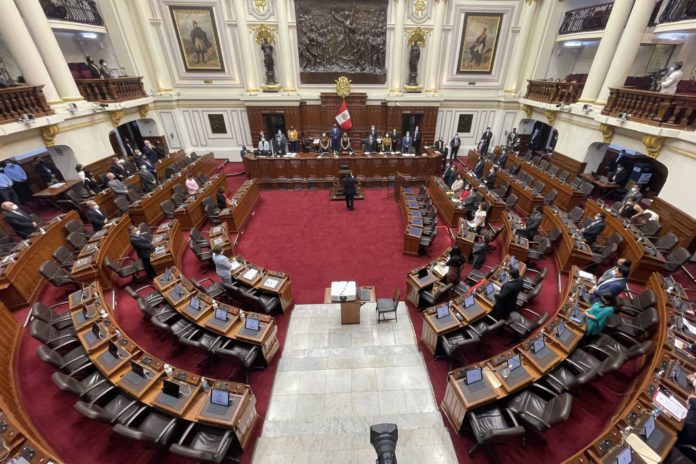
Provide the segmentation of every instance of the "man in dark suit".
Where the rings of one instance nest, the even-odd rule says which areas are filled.
[[[461,145],[461,141],[458,134],[455,134],[453,138],[451,139],[450,144],[450,155],[452,160],[456,159],[458,155],[458,151]]]
[[[398,151],[400,150],[396,147],[400,147],[400,145],[399,132],[395,129],[397,128],[393,128],[389,133],[390,137],[392,141],[392,150],[394,151]]]
[[[120,180],[122,180],[128,177],[128,173],[124,166],[124,160],[120,159],[117,157],[112,157],[112,163],[110,167],[110,171]]]
[[[444,142],[442,138],[438,138],[433,145],[434,149],[439,152],[443,154],[446,158],[447,155],[445,150],[446,148]]]
[[[153,279],[156,275],[156,273],[150,262],[150,257],[155,248],[150,239],[141,235],[140,231],[134,226],[129,226],[130,242],[137,254],[138,258],[142,261],[144,269],[149,279]]]
[[[513,128],[511,132],[507,134],[506,141],[506,148],[513,150],[515,149],[519,140],[519,136],[516,131],[516,128]]]
[[[527,217],[525,227],[524,229],[518,229],[517,234],[530,240],[536,235],[541,224],[543,217],[541,210],[538,206],[534,206],[531,214]]]
[[[491,129],[487,127],[483,134],[479,143],[479,153],[483,156],[487,154],[490,143],[493,136]]]
[[[341,136],[340,131],[340,130],[335,122],[333,126],[330,131],[330,135],[332,143],[332,150],[333,152],[337,152],[339,151],[339,147],[340,137]]]
[[[498,167],[494,165],[489,172],[485,178],[484,183],[489,189],[493,189],[495,187],[495,183],[497,179]]]
[[[609,172],[612,173],[616,171],[617,171],[618,166],[623,166],[627,160],[626,150],[621,150],[617,155],[610,163],[609,168]]]
[[[632,262],[626,258],[619,258],[615,266],[609,269],[602,274],[597,281],[597,284],[589,290],[595,302],[599,300],[600,295],[605,294],[610,294],[615,297],[627,290],[627,280],[631,270]]]
[[[374,137],[370,134],[367,139],[366,138],[363,142],[363,148],[362,146],[363,153],[373,153],[377,151],[377,145],[376,138]]]
[[[377,131],[374,125],[372,125],[368,133],[368,136],[371,136],[376,140],[378,136]]]
[[[629,171],[622,165],[618,165],[616,171],[610,175],[608,179],[610,183],[611,183],[620,188],[623,188],[626,184],[628,180],[629,176]]]
[[[107,180],[107,187],[111,189],[117,197],[120,196],[127,197],[128,192],[128,188],[123,182],[116,178],[114,173],[109,172],[106,176]]]
[[[448,162],[446,166],[445,170],[443,173],[443,179],[448,187],[451,187],[452,184],[456,178],[458,173],[456,169],[452,164]]]
[[[483,172],[485,163],[483,157],[481,157],[475,166],[473,170],[474,175],[478,178],[481,179],[483,175]]]
[[[498,164],[501,169],[504,169],[508,158],[508,150],[504,148],[503,148],[502,152],[498,160]]]
[[[471,253],[472,257],[472,269],[480,269],[485,262],[489,249],[488,244],[490,240],[490,234],[485,234],[483,235],[477,235],[477,240],[472,247]]]
[[[15,204],[9,201],[4,201],[1,206],[3,211],[3,215],[6,221],[16,233],[19,236],[24,239],[38,230],[38,224],[31,218],[29,214],[22,210]]]
[[[88,201],[87,204],[88,208],[86,212],[86,218],[91,224],[93,228],[94,232],[100,231],[108,220],[108,216],[102,211],[100,209],[98,205],[95,201]]]
[[[145,154],[148,159],[154,166],[159,159],[159,155],[152,144],[149,140],[145,140],[143,146],[142,153]]]
[[[641,191],[641,188],[639,184],[634,184],[631,188],[622,199],[622,203],[626,203],[628,201],[632,199],[635,203],[639,203],[643,200],[643,195]]]
[[[422,135],[418,125],[416,126],[414,130],[413,137],[413,146],[416,154],[418,154],[420,150],[420,144]]]
[[[593,244],[604,229],[605,225],[604,219],[606,213],[600,212],[596,214],[596,215],[592,222],[591,222],[586,226],[580,229],[584,239],[586,240],[589,245]]]
[[[154,190],[157,184],[157,181],[154,175],[148,170],[146,165],[142,165],[139,172],[140,176],[141,187],[146,193],[151,192]]]
[[[357,192],[356,181],[352,174],[348,174],[348,175],[344,177],[342,181],[343,187],[343,192],[345,197],[346,205],[347,209],[352,210],[354,209],[354,197]]]
[[[508,272],[510,278],[502,286],[498,294],[495,295],[495,304],[490,314],[496,319],[506,319],[511,311],[517,310],[517,297],[523,287],[522,279],[520,279],[518,268],[511,268]]]
[[[35,166],[35,171],[44,182],[45,184],[49,185],[53,185],[53,184],[63,180],[64,178],[62,174],[54,164],[42,158],[37,163]]]

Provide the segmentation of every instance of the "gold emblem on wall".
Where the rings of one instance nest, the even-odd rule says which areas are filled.
[[[113,128],[114,127],[118,127],[120,123],[120,122],[124,115],[124,112],[120,110],[115,110],[117,111],[113,111],[109,112]]]
[[[255,39],[257,44],[262,44],[266,39],[270,44],[275,44],[275,34],[277,30],[275,26],[263,24],[259,25],[249,27],[249,29],[255,32]]]
[[[429,34],[429,31],[425,31],[420,27],[407,31],[409,35],[408,36],[408,43],[409,47],[416,43],[419,47],[423,47],[427,45],[427,38]]]
[[[254,7],[257,11],[262,12],[266,11],[267,5],[267,0],[254,0]]]
[[[351,81],[345,76],[341,76],[335,81],[336,85],[336,92],[340,97],[344,98],[350,95],[351,89]]]
[[[56,136],[60,133],[60,127],[55,124],[45,126],[41,127],[41,135],[43,140],[46,147],[51,147],[55,145],[55,140]]]
[[[556,119],[556,112],[550,110],[546,110],[545,113],[545,115],[548,121],[551,126],[554,126]]]
[[[527,119],[531,119],[533,111],[531,106],[527,105],[522,105],[522,110],[525,114],[527,118]]]
[[[659,155],[664,145],[665,137],[655,136],[650,135],[646,135],[642,138],[642,142],[646,149],[648,155],[652,158],[657,158]]]
[[[138,111],[141,118],[142,119],[146,118],[147,114],[148,114],[150,109],[150,105],[142,105],[138,107]]]
[[[414,3],[413,7],[414,15],[419,18],[421,18],[425,16],[427,6],[427,2],[424,0],[416,0]]]
[[[610,125],[602,123],[599,127],[599,130],[602,134],[604,143],[610,143],[613,137],[614,133],[614,127]]]

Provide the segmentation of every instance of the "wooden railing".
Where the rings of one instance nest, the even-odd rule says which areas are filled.
[[[76,79],[75,81],[82,96],[88,101],[102,103],[110,103],[147,97],[148,96],[144,89],[142,82],[142,77],[124,77],[122,78],[92,79]]]
[[[561,104],[570,104],[576,102],[579,98],[585,84],[573,82],[561,82],[546,80],[528,80],[527,95],[526,93],[525,98],[547,103]]]
[[[45,116],[54,113],[47,102],[42,90],[42,86],[29,86],[24,85],[0,89],[0,123],[16,122],[23,114],[31,114],[35,117]]]
[[[667,5],[662,11],[659,17],[659,24],[696,19],[696,3],[692,0],[670,0]]]
[[[605,3],[607,4],[596,5],[588,7],[572,10],[565,13],[564,19],[559,30],[559,34],[564,34],[602,30],[605,28],[614,3]]]
[[[622,88],[610,88],[610,96],[601,114],[616,116],[622,113],[626,114],[627,119],[638,122],[658,126],[672,128],[692,130],[696,129],[696,95],[680,94],[671,95],[648,91]]]

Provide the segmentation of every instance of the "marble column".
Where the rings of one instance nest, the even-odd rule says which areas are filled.
[[[58,93],[63,101],[78,101],[83,99],[73,78],[62,51],[50,26],[43,10],[38,0],[17,0],[16,4],[34,40],[36,47],[41,55]]]
[[[41,56],[13,0],[0,0],[0,37],[20,69],[27,84],[36,86],[43,85],[43,92],[49,104],[62,102]]]
[[[404,28],[407,0],[394,0],[395,18],[395,24],[393,36],[393,41],[391,45],[392,56],[391,65],[389,70],[391,74],[390,79],[390,93],[400,93],[403,73],[403,56],[405,47],[404,34]]]
[[[145,47],[147,51],[148,60],[151,64],[150,68],[152,73],[152,81],[157,84],[158,88],[153,89],[158,92],[173,92],[173,86],[169,72],[169,68],[165,63],[163,57],[163,51],[160,45],[160,39],[154,31],[151,21],[151,13],[148,2],[136,0],[132,2],[136,10],[135,14],[139,23],[145,42]]]
[[[290,33],[288,23],[288,0],[278,0],[276,3],[276,8],[278,23],[278,56],[280,57],[284,83],[283,90],[289,92],[296,92],[296,78],[294,70],[293,61],[294,51],[292,50]]]
[[[237,29],[241,55],[243,63],[243,68],[245,83],[245,92],[258,92],[259,81],[256,64],[254,57],[256,55],[258,46],[251,41],[246,15],[245,2],[239,1],[233,1],[235,12]]]
[[[584,103],[592,103],[597,99],[610,66],[617,50],[616,46],[620,38],[630,14],[633,0],[616,0],[613,5],[612,10],[588,74],[579,102]]]
[[[516,45],[513,49],[508,69],[506,73],[506,79],[504,89],[505,93],[516,93],[519,89],[519,83],[521,70],[524,58],[527,54],[529,37],[532,26],[532,22],[536,11],[537,0],[532,0],[529,2],[523,2],[522,5],[523,10],[522,15],[519,33],[515,41]]]
[[[444,20],[444,16],[447,0],[435,0],[434,24],[430,41],[428,45],[428,56],[424,88],[426,93],[433,93],[437,92],[438,82],[441,67],[438,64],[440,53],[442,34],[442,27]]]
[[[657,0],[636,0],[623,32],[605,79],[596,102],[599,105],[605,105],[608,99],[610,87],[619,87],[623,86],[628,75],[641,43],[641,40],[648,24]]]

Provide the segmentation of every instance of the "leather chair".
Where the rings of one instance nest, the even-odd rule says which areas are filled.
[[[129,200],[124,196],[119,196],[121,195],[114,197],[114,203],[122,214],[128,214],[129,210]],[[130,189],[129,192],[130,194]]]
[[[50,307],[40,302],[37,302],[32,305],[30,313],[31,313],[31,318],[41,320],[59,331],[73,326],[72,317],[70,313],[62,314],[58,314],[53,308],[66,306],[66,302],[62,302],[51,306]]]
[[[248,370],[255,368],[264,367],[258,363],[265,362],[258,347],[246,345],[229,339],[225,342],[213,347],[212,352],[215,357],[221,358],[224,362],[235,366],[237,372],[242,374],[243,381],[248,384]]]
[[[193,285],[200,291],[204,293],[213,298],[216,298],[221,295],[225,293],[225,289],[222,286],[220,282],[215,281],[210,278],[205,278],[198,281],[192,281]],[[204,284],[205,281],[208,284]]]
[[[528,260],[538,261],[542,259],[550,252],[552,247],[551,242],[547,237],[540,236],[538,242],[531,241],[528,243],[534,247],[530,249],[528,255]]]
[[[568,214],[569,219],[573,221],[573,222],[577,224],[582,218],[584,214],[584,210],[578,206],[574,206]]]
[[[188,197],[185,193],[182,193],[176,192],[171,197],[172,201],[176,207],[183,205],[186,201]]]
[[[548,313],[540,314],[528,308],[522,308],[517,311],[511,311],[505,323],[507,326],[515,335],[517,340],[522,339],[542,325],[548,318]],[[523,312],[531,314],[530,318],[523,316]]]
[[[142,298],[136,301],[137,306],[142,313],[144,318],[148,318],[150,319],[154,317],[163,323],[167,323],[171,319],[179,316],[179,313],[172,308],[167,304],[156,305]]]
[[[542,181],[536,181],[533,186],[532,188],[534,193],[539,194],[541,194],[546,186]],[[545,201],[546,203],[546,199],[545,197]]]
[[[70,327],[60,330],[53,326],[39,319],[35,319],[31,321],[30,329],[30,333],[32,337],[51,349],[62,351],[80,344],[79,340],[76,335],[74,328]]]
[[[174,219],[175,217],[175,212],[176,208],[174,204],[171,200],[166,200],[160,203],[160,207],[164,215],[167,219]]]
[[[572,409],[573,397],[568,393],[558,394],[540,384],[535,383],[523,391],[508,402],[508,408],[517,415],[519,419],[540,431],[545,431],[555,425],[568,419]]]
[[[574,189],[578,189],[582,183],[583,181],[584,180],[580,177],[577,177],[577,176],[568,184]]]
[[[453,286],[452,282],[444,285],[440,284],[435,294],[430,290],[426,290],[421,292],[419,300],[419,309],[423,309],[437,304],[447,299],[450,291]]]
[[[202,249],[206,248],[210,248],[210,244],[209,240],[205,237],[203,235],[197,227],[193,227],[190,231],[189,238],[195,241],[200,248]]]
[[[81,233],[77,232],[70,232],[67,237],[67,240],[73,248],[75,250],[81,250],[83,246],[87,243],[87,239],[85,235]]]
[[[579,384],[584,384],[594,379],[598,374],[601,362],[596,358],[582,349],[576,348],[565,361],[570,366],[575,369]]]
[[[202,250],[200,246],[193,239],[189,239],[188,243],[190,248],[194,253],[200,262],[200,266],[201,270],[209,270],[213,266],[212,257],[212,251],[208,250]]]
[[[483,340],[484,335],[495,332],[501,328],[505,325],[505,320],[498,320],[489,314],[471,323],[467,326],[466,331],[469,332],[473,339],[474,334]]]
[[[664,266],[664,270],[671,272],[675,272],[682,268],[683,265],[688,261],[692,254],[684,247],[680,247],[665,256],[666,263]]]
[[[559,394],[570,391],[579,385],[578,379],[572,370],[564,364],[562,364],[542,378],[542,381],[544,385]]]
[[[527,292],[519,292],[517,299],[517,307],[521,308],[533,302],[540,293],[540,292],[543,287],[543,283],[538,283],[531,291]]]
[[[71,270],[76,258],[75,254],[63,245],[62,245],[53,252],[52,256],[58,264],[69,272]]]
[[[566,170],[561,170],[558,174],[557,176],[558,180],[565,183],[567,180],[570,174],[570,172]]]
[[[513,210],[518,200],[518,196],[516,194],[512,193],[506,198],[505,202],[507,211],[508,210]]]
[[[88,355],[80,345],[76,347],[64,354],[55,349],[51,349],[45,345],[41,345],[36,349],[36,353],[40,360],[60,370],[69,374],[74,374],[94,369],[94,365],[91,361]]]
[[[548,268],[544,268],[540,271],[529,268],[522,279],[524,289],[529,290],[533,289],[536,286],[541,283],[546,276],[548,272]],[[531,273],[533,276],[528,275]]]
[[[668,232],[660,237],[655,243],[657,250],[663,253],[666,253],[672,250],[679,242],[679,238],[672,232]]]
[[[123,258],[123,260],[133,260],[130,264],[119,266],[110,257],[106,256],[104,260],[105,266],[111,271],[117,274],[119,278],[131,278],[131,284],[138,280],[139,280],[137,275],[139,272],[144,273],[144,267],[142,261],[138,260],[134,260],[130,257]]]
[[[660,229],[662,227],[658,221],[650,220],[638,228],[645,237],[654,237]]]
[[[73,407],[84,416],[91,419],[109,423],[126,423],[138,409],[139,402],[131,398],[119,390],[115,388],[106,392],[89,402],[79,401]]]
[[[192,332],[196,330],[196,325],[177,315],[172,315],[172,317],[164,317],[161,315],[155,315],[150,318],[151,323],[162,332],[172,334],[178,338],[184,337]]]
[[[221,224],[221,222],[219,218],[219,211],[215,205],[208,205],[205,209],[206,216],[210,221],[213,225],[217,225]]]
[[[622,353],[626,358],[628,360],[648,353],[652,348],[654,342],[650,339],[640,342],[625,334],[618,331],[612,338],[612,336],[605,334],[601,335],[591,344],[609,351]]]
[[[177,443],[172,444],[169,449],[171,453],[200,461],[219,463],[226,459],[231,446],[236,441],[232,430],[191,423],[187,428]]]
[[[577,188],[579,189],[581,194],[586,197],[588,197],[592,193],[594,189],[594,185],[590,182],[582,181]]]
[[[597,251],[593,251],[592,254],[591,263],[585,268],[593,267],[604,263],[611,258],[617,253],[618,247],[617,243],[611,243],[601,247]]]
[[[627,296],[626,297],[618,298],[617,302],[616,311],[623,314],[633,316],[651,307],[655,307],[657,303],[656,295],[652,289],[649,288],[642,291],[637,295],[629,291],[625,292]],[[620,316],[614,316],[615,318]]]
[[[154,306],[158,306],[165,301],[164,297],[161,293],[157,291],[151,286],[145,286],[139,289],[135,290],[131,287],[127,285],[125,288],[126,292],[134,299],[137,301],[142,300]],[[153,290],[155,290],[144,296],[138,293],[138,292],[148,288]]]
[[[67,222],[64,226],[64,230],[69,233],[73,232],[77,232],[85,236],[89,235],[86,230],[83,223],[80,221],[74,219]]]
[[[546,194],[544,198],[544,204],[549,206],[552,205],[558,195],[558,191],[557,190],[552,188]]]
[[[77,379],[74,375],[69,375],[62,372],[54,372],[51,376],[53,382],[61,391],[65,391],[90,401],[98,397],[108,390],[117,388],[98,371],[92,371],[81,379]]]
[[[474,436],[476,443],[468,452],[469,455],[473,454],[479,447],[510,442],[521,438],[521,442],[523,447],[525,446],[525,428],[519,424],[513,412],[509,408],[502,409],[498,407],[493,407],[484,410],[470,411],[467,416],[469,427]],[[498,462],[489,447],[486,449],[494,462]]]
[[[134,413],[123,424],[119,423],[114,426],[113,431],[117,434],[127,438],[141,441],[160,446],[168,446],[174,438],[178,422],[177,418],[166,415],[146,406],[143,406]]]
[[[651,337],[654,332],[657,328],[659,323],[659,319],[657,309],[652,306],[637,314],[633,318],[621,317],[617,325],[613,328],[612,332],[621,332],[637,340],[643,340]]]
[[[488,279],[494,272],[496,268],[491,266],[483,265],[481,269],[487,269],[486,271],[474,269],[468,274],[465,280],[469,282],[474,285],[485,279]]]
[[[378,323],[382,321],[386,321],[386,315],[389,313],[394,313],[393,320],[398,321],[397,311],[398,305],[400,298],[400,288],[396,287],[393,298],[381,298],[377,299],[376,307],[376,311],[378,316]]]
[[[180,194],[184,196],[188,196],[188,193],[186,188],[183,184],[179,183],[172,186],[172,194]]]
[[[539,168],[544,171],[545,171],[549,168],[550,164],[551,163],[547,160],[541,160],[539,164]]]
[[[463,361],[467,354],[472,353],[476,346],[480,344],[481,340],[475,332],[463,331],[457,331],[443,336],[440,342],[444,353],[449,359],[449,371],[461,364],[457,361]]]
[[[212,369],[213,353],[213,349],[218,346],[224,341],[220,335],[213,334],[203,329],[197,329],[184,336],[180,336],[178,340],[181,344],[207,352],[209,357],[199,362],[196,366],[200,367],[206,364]]]
[[[282,308],[279,297],[269,293],[264,292],[251,288],[245,288],[246,295],[251,305],[251,309],[256,312],[268,314],[277,314],[282,312]]]
[[[548,169],[547,171],[549,175],[554,176],[557,174],[560,168],[559,167],[555,165],[551,165]]]

